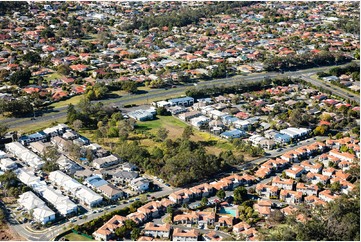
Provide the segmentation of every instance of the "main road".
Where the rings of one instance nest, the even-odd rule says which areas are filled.
[[[180,86],[167,90],[154,89],[149,91],[145,94],[123,96],[123,97],[106,100],[96,101],[119,106],[144,101],[145,104],[150,99],[154,99],[158,98],[160,99],[165,96],[178,95],[182,95],[190,87],[199,89],[209,87],[225,85],[233,85],[242,82],[260,82],[267,77],[296,77],[301,78],[310,83],[318,87],[321,87],[345,99],[350,99],[359,103],[359,96],[350,93],[338,87],[332,86],[328,86],[320,81],[309,77],[319,71],[325,71],[333,66],[329,66],[327,67],[320,67],[297,71],[281,74],[276,72],[258,73],[252,74],[248,76],[236,76],[228,78],[218,79],[198,83],[197,86]],[[66,111],[67,107],[61,107],[55,109],[50,112],[36,118],[36,120],[31,120],[31,118],[9,118],[1,121],[3,124],[7,124],[11,128],[16,128],[22,126],[31,125],[45,121],[58,120],[66,116]]]

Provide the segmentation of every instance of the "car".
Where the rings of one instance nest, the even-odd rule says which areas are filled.
[[[170,184],[166,183],[165,185],[169,187],[170,187]]]
[[[279,152],[282,151],[282,148],[279,148],[275,151]]]
[[[135,198],[136,201],[139,201],[141,199],[139,198]]]
[[[203,224],[199,224],[201,225],[198,225],[198,229],[203,229],[204,225]]]
[[[69,221],[73,223],[77,221],[76,219],[72,219],[72,220]]]
[[[95,210],[92,212],[93,214],[97,213],[97,210]]]
[[[134,199],[130,199],[129,202],[134,202]]]
[[[104,211],[105,210],[101,209],[98,211],[99,213]]]
[[[84,217],[81,215],[77,217],[80,219],[82,219]]]
[[[109,207],[114,208],[117,207],[115,206],[117,205],[113,205]]]

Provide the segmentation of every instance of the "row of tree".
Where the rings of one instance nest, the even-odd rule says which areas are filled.
[[[269,57],[264,60],[265,68],[268,71],[286,71],[291,70],[312,68],[316,66],[331,65],[342,64],[347,62],[351,60],[351,57],[347,56],[342,53],[337,52],[333,53],[328,51],[322,51],[315,54],[307,53],[281,57],[277,56],[273,56]]]

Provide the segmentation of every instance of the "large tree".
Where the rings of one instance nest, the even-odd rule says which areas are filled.
[[[11,84],[20,86],[21,87],[25,86],[29,84],[29,79],[30,81],[31,74],[30,70],[26,69],[25,70],[21,70],[17,71],[11,75],[9,79],[11,83]]]

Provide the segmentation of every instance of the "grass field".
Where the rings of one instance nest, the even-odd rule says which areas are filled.
[[[55,72],[49,75],[44,76],[44,79],[48,81],[58,79],[60,79],[64,76],[56,72]]]
[[[138,122],[137,130],[148,132],[154,135],[156,135],[158,129],[162,127],[169,131],[168,138],[175,140],[176,139],[181,137],[184,129],[188,124],[187,124],[175,117],[171,116],[157,116],[159,117],[155,120],[143,122]],[[194,129],[194,135],[190,137],[192,141],[196,141],[203,142],[207,152],[213,154],[218,155],[220,152],[234,149],[233,145],[228,141],[222,139],[209,133],[201,131]],[[141,145],[150,149],[157,145],[153,140],[149,139],[141,139]]]
[[[63,106],[68,106],[70,104],[77,105],[82,97],[82,95],[77,95],[62,101],[52,103],[50,106],[51,107],[56,108],[65,107]]]
[[[95,241],[84,236],[74,233],[69,233],[71,234],[66,234],[68,235],[64,236],[64,238],[69,240],[70,241]]]
[[[25,125],[23,126],[19,126],[15,128],[10,128],[10,131],[18,131],[21,133],[32,133],[43,130],[44,129],[51,126],[53,122],[63,123],[67,120],[66,119],[65,117],[57,120],[51,120],[39,122],[32,124]]]

